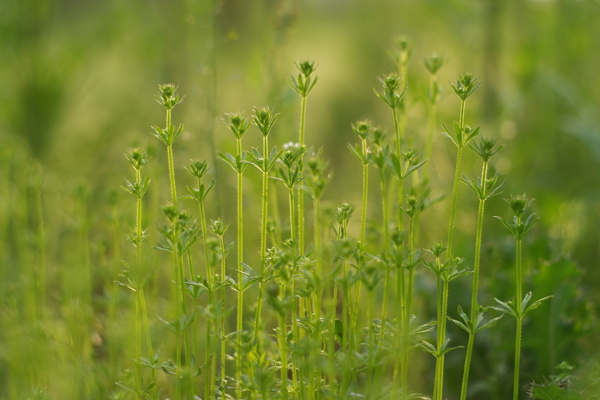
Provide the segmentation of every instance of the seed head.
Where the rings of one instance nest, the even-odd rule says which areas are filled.
[[[300,63],[301,64],[296,64],[296,66],[300,71],[302,75],[306,78],[310,77],[311,74],[316,70],[315,63],[312,61],[305,60]]]
[[[437,258],[441,257],[442,253],[446,250],[446,246],[441,243],[438,242],[430,246],[431,247],[427,250],[431,253]]]
[[[222,121],[229,127],[229,129],[233,132],[237,139],[241,139],[246,132],[250,127],[250,123],[245,119],[242,113],[225,114],[229,118]]]
[[[394,73],[390,73],[389,75],[382,77],[377,78],[382,83],[383,89],[383,93],[375,92],[377,96],[392,108],[400,108],[402,105],[402,99],[405,93],[406,89],[405,87],[401,92],[398,92],[400,86],[401,80],[398,74]]]
[[[338,207],[336,215],[336,219],[339,224],[342,224],[347,223],[353,213],[355,209],[355,205],[350,203],[343,203]]]
[[[490,158],[504,147],[503,145],[496,147],[495,148],[497,140],[492,138],[480,137],[479,141],[470,147],[483,159],[484,162],[488,162]]]
[[[263,136],[267,136],[270,132],[273,126],[279,115],[280,114],[274,114],[271,109],[267,105],[267,107],[258,108],[254,108],[253,122],[252,123],[262,132]]]
[[[145,151],[138,148],[134,148],[129,150],[125,155],[130,164],[134,167],[134,169],[139,171],[145,165],[150,161]]]
[[[213,233],[218,236],[221,237],[224,235],[227,230],[229,225],[224,223],[220,218],[219,219],[212,221],[211,227],[210,228]]]
[[[179,212],[178,207],[172,204],[169,204],[162,207],[162,210],[166,217],[172,222],[177,219],[179,218]]]
[[[198,179],[202,179],[202,178],[210,168],[206,161],[202,161],[198,160],[194,161],[192,159],[192,163],[191,163],[189,168],[187,168],[188,172]]]
[[[371,135],[371,139],[373,143],[375,146],[380,148],[383,144],[385,140],[386,135],[384,131],[379,127],[374,127],[372,130]]]
[[[527,201],[526,194],[521,194],[523,195],[518,195],[510,196],[510,198],[504,200],[507,202],[517,218],[521,218],[534,199],[528,200]]]
[[[296,77],[292,77],[289,83],[292,88],[302,97],[306,98],[318,81],[318,77],[311,78],[311,76],[316,69],[314,62],[306,60],[298,64],[298,63],[295,64],[300,73]]]
[[[283,145],[283,149],[280,156],[280,160],[287,168],[292,168],[306,150],[306,147],[294,142],[288,142]]]
[[[436,53],[432,53],[429,57],[424,58],[423,62],[426,69],[433,75],[437,74],[437,73],[446,62],[442,56]]]
[[[480,85],[477,81],[477,78],[471,73],[468,72],[463,74],[459,75],[456,85],[457,86],[451,85],[456,94],[464,101],[474,92],[477,90]]]
[[[409,61],[410,57],[412,53],[412,43],[409,37],[405,36],[400,36],[394,40],[394,44],[396,51],[391,54],[394,61],[402,68],[406,67]]]
[[[357,135],[362,139],[367,139],[372,130],[372,124],[371,122],[367,120],[363,120],[356,123],[352,125],[352,128]]]
[[[177,88],[174,84],[170,83],[169,84],[159,85],[159,95],[155,96],[158,103],[162,105],[168,110],[172,109],[183,100],[180,97],[177,93]]]

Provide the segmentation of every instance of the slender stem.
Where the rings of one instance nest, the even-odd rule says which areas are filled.
[[[465,116],[466,100],[461,100],[461,104],[459,120],[460,128],[464,128],[465,126]]]
[[[315,197],[313,202],[314,214],[314,247],[316,263],[316,271],[319,281],[322,281],[323,277],[323,269],[321,227],[321,202],[319,197]],[[315,309],[315,313],[317,321],[320,321],[321,315],[322,287],[319,285],[316,296]],[[318,332],[320,338],[321,328]],[[318,343],[320,343],[320,339],[319,339]]]
[[[221,331],[221,376],[221,380],[226,380],[226,367],[225,363],[226,359],[226,343],[225,334],[226,330],[225,307],[225,289],[223,286],[220,291],[221,315],[220,327]],[[226,258],[223,256],[221,260],[221,280],[226,280]],[[219,247],[222,255],[225,253],[225,246],[222,234],[219,238]]]
[[[437,97],[433,97],[430,101],[428,109],[428,122],[427,135],[426,148],[425,159],[430,160],[432,155],[433,143],[433,133],[435,129],[436,118],[437,114]],[[436,78],[436,74],[431,74],[430,77],[429,88],[431,94],[435,88]],[[426,163],[424,173],[424,180],[428,182],[430,178],[430,172],[429,168],[431,163]]]
[[[306,96],[302,96],[301,107],[300,123],[299,130],[299,142],[300,146],[303,146],[305,141],[305,124],[306,104],[307,98]]]
[[[147,349],[149,354],[149,358],[151,361],[154,359],[154,355],[149,326],[148,320],[147,309],[145,299],[145,292],[143,286],[140,290],[140,302],[146,339],[147,343]],[[156,378],[156,371],[153,367],[151,373],[151,382],[154,382]],[[156,388],[154,385],[152,389],[152,395],[154,399],[156,396]]]
[[[238,279],[237,323],[236,331],[241,332],[243,329],[243,275],[242,271],[243,255],[243,187],[242,172],[238,172],[237,193],[237,259]],[[241,383],[242,367],[242,354],[241,341],[238,340],[236,360],[236,381]],[[237,150],[238,158],[241,158],[242,154],[241,138],[237,138]],[[238,396],[241,397],[242,393],[241,388],[238,388]]]
[[[348,331],[349,335],[350,357],[353,357],[355,347],[354,332],[356,332],[356,328],[359,316],[359,306],[361,285],[360,281],[355,283],[355,287],[354,300],[352,306],[348,308],[349,320],[351,325]],[[368,197],[368,162],[363,164],[362,200],[361,221],[360,244],[360,252],[363,253],[366,245],[366,241],[365,237],[366,233],[366,221]],[[366,138],[362,140],[362,152],[364,158],[368,157],[367,148],[367,143]]]
[[[375,398],[374,394],[375,392],[375,370],[376,372],[375,363],[375,335],[373,325],[374,292],[373,288],[369,288],[368,292],[367,307],[367,321],[368,343],[368,350],[367,352],[368,356],[369,374],[370,392],[371,396],[368,398]]]
[[[144,287],[142,285],[136,294],[136,307],[139,307],[140,314],[145,333],[147,345],[147,350],[149,354],[149,359],[153,361],[154,355],[151,341],[145,297]],[[141,269],[142,263],[143,220],[143,202],[141,197],[138,197],[136,203],[136,257],[137,267]],[[138,185],[141,185],[142,180],[141,175],[141,169],[136,169],[136,181]],[[139,336],[137,337],[140,355],[141,358],[141,331]],[[152,369],[151,378],[151,382],[154,382],[156,375],[155,369]],[[152,387],[152,395],[155,396],[156,392],[155,386]]]
[[[299,188],[298,193],[298,243],[300,254],[303,254],[305,250],[305,237],[304,200],[304,191]],[[304,145],[305,127],[306,101],[307,97],[302,96],[301,107],[300,123],[299,132],[299,143],[302,149]],[[299,165],[302,170],[303,168],[303,161],[304,155],[302,155],[299,161]]]
[[[478,294],[482,237],[483,229],[483,220],[485,203],[485,199],[480,199],[479,203],[478,212],[476,236],[474,265],[472,291],[471,308],[470,318],[472,325],[476,323],[478,307]],[[460,399],[465,400],[468,386],[469,373],[474,341],[475,331],[470,332],[464,367]],[[486,185],[488,166],[488,162],[484,161],[482,169],[482,175],[481,179],[482,189],[482,193],[486,192],[485,184]]]
[[[368,162],[363,164],[362,198],[361,222],[360,243],[361,247],[363,250],[365,246],[366,220],[367,211],[368,193]],[[362,141],[362,153],[364,158],[368,157],[367,150],[367,142],[365,137]]]
[[[483,220],[485,205],[485,199],[480,199],[479,203],[477,224],[477,228],[475,248],[474,270],[473,275],[473,285],[471,307],[471,321],[473,322],[477,315],[478,301],[477,302],[478,294],[479,280],[481,256],[481,249],[483,229]],[[484,162],[482,169],[482,179],[481,177],[482,192],[486,193],[486,186],[488,167],[488,162]]]
[[[382,203],[382,221],[384,232],[383,244],[384,250],[384,254],[389,254],[389,225],[387,207],[387,194],[385,176],[385,171],[382,167],[380,170],[380,180]],[[386,263],[386,267],[384,283],[383,301],[382,308],[382,337],[384,339],[387,320],[387,314],[391,268],[390,263]]]
[[[268,201],[268,175],[269,173],[267,169],[268,158],[268,136],[263,134],[263,171],[261,205],[261,256],[260,254],[261,269],[260,274],[262,278],[265,271],[266,259],[267,237],[267,223]],[[254,335],[260,349],[261,346],[261,339],[260,334],[262,309],[263,289],[263,280],[261,279],[259,286],[258,300],[255,320]]]
[[[171,196],[173,205],[177,205],[177,198],[176,187],[174,167],[173,154],[172,144],[167,146],[168,158],[168,163],[170,180]]]
[[[436,280],[437,314],[437,349],[439,350],[443,344],[445,335],[442,329],[442,318],[443,298],[442,280],[441,275],[438,275]],[[433,400],[440,400],[440,388],[443,377],[441,362],[441,357],[436,357],[436,362],[435,379],[433,395]],[[440,271],[441,265],[440,258],[436,256],[435,264],[436,262],[437,271]]]
[[[139,291],[136,291],[135,302],[135,315],[136,313],[135,322],[136,351],[136,366],[135,370],[136,378],[136,399],[143,399],[142,391],[143,392],[142,386],[141,369],[141,341],[140,304],[140,295]]]
[[[298,311],[301,306],[301,299],[295,296],[296,290],[296,280],[295,278],[297,265],[296,260],[296,251],[293,251],[293,262],[292,291],[292,297],[296,300],[292,310],[291,320],[292,320],[292,339],[294,344],[299,342]],[[295,210],[295,191],[293,186],[289,190],[289,203],[291,238],[294,243],[294,249],[297,249],[297,224]],[[292,353],[292,383],[295,390],[297,387],[297,379],[296,358]],[[291,171],[287,172],[291,175]]]
[[[287,350],[287,327],[284,313],[279,315],[279,348],[281,363],[280,373],[281,385],[281,400],[288,400],[288,390],[287,388],[288,384],[287,373],[288,369]],[[282,287],[282,294],[285,290]]]
[[[400,125],[398,119],[398,113],[396,108],[392,108],[394,125],[395,135],[395,139],[396,153],[398,160],[402,160],[402,145],[403,137],[401,136],[401,132]],[[397,201],[398,209],[398,225],[400,230],[403,230],[403,214],[400,208],[403,202],[403,181],[402,177],[399,177]]]
[[[521,338],[522,330],[523,309],[522,308],[522,240],[517,238],[516,245],[516,304],[518,312],[515,346],[515,361],[513,385],[513,400],[518,400],[519,385],[520,367]],[[520,217],[518,217],[517,223],[520,223]]]
[[[412,300],[414,281],[414,268],[416,267],[411,265],[408,275],[406,292],[405,293],[405,299],[406,309],[404,314],[403,329],[403,347],[402,360],[403,364],[402,375],[402,385],[405,395],[408,393],[408,370],[410,330],[410,320],[412,309]],[[408,251],[409,257],[413,257],[414,245],[414,237],[413,233],[414,229],[414,217],[409,217],[409,247]]]
[[[438,344],[438,352],[443,344],[446,336],[447,313],[449,294],[449,282],[446,278],[443,281],[443,290],[441,310],[442,312],[441,319],[438,321],[440,324],[439,328],[442,334],[437,338],[441,338],[441,344]],[[444,376],[445,354],[443,354],[438,358],[439,364],[439,375],[437,376],[438,382],[437,388],[438,390],[438,399],[441,400],[443,399],[443,386]]]
[[[405,316],[407,312],[406,307],[405,271],[402,265],[397,265],[397,289],[396,287],[397,294],[397,298],[400,304],[396,321],[396,327],[397,345],[398,351],[401,355],[400,357],[396,357],[396,361],[393,376],[393,393],[397,393],[399,384],[398,375],[404,375],[404,371],[408,368],[405,362],[404,352],[406,351],[404,341],[404,336]]]
[[[455,172],[452,196],[450,214],[450,218],[448,235],[447,250],[447,259],[451,259],[453,254],[452,250],[455,216],[457,198],[458,190],[458,184],[460,180],[460,173],[462,156],[463,148],[458,146],[456,163]]]

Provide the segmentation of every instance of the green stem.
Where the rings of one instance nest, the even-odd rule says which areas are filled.
[[[402,159],[402,145],[403,137],[398,119],[398,113],[396,108],[392,108],[395,134],[395,139],[396,153],[399,161],[403,160]],[[403,181],[402,177],[399,177],[397,201],[398,209],[398,226],[401,231],[403,230],[403,214],[400,208],[403,203]]]
[[[406,305],[406,309],[404,314],[403,329],[403,346],[402,361],[403,365],[402,372],[402,384],[405,396],[408,392],[408,370],[410,330],[410,320],[412,309],[412,300],[414,281],[414,270],[415,266],[411,266],[409,270],[407,286],[405,294],[406,296],[404,302]],[[414,245],[414,237],[413,233],[414,229],[414,217],[409,217],[409,257],[413,257]]]
[[[316,262],[316,272],[318,276],[319,282],[322,282],[323,276],[323,263],[321,231],[321,206],[320,198],[316,197],[313,202],[314,206],[314,247]],[[315,313],[317,321],[320,321],[321,317],[322,287],[320,284],[316,294]],[[320,346],[321,329],[318,329],[318,335],[319,339],[318,342]]]
[[[295,304],[292,308],[292,313],[291,317],[292,323],[292,339],[294,344],[299,343],[298,309],[302,307],[301,299],[295,296],[296,290],[296,281],[295,276],[297,272],[296,251],[293,251],[293,262],[292,291],[292,295],[295,300]],[[294,249],[297,249],[297,224],[295,212],[295,195],[294,186],[289,189],[289,203],[291,238],[294,243]],[[292,353],[292,382],[294,389],[297,389],[297,379],[296,358]],[[291,175],[291,171],[287,172]],[[299,311],[302,313],[302,309]]]
[[[142,392],[141,363],[141,327],[140,318],[141,320],[140,311],[140,295],[139,291],[136,291],[135,302],[135,312],[136,316],[135,321],[136,353],[136,366],[135,370],[136,378],[136,392],[137,390],[136,398],[139,400],[143,398]]]
[[[279,314],[279,347],[281,362],[280,374],[281,384],[281,400],[288,400],[288,392],[287,385],[288,387],[287,374],[288,369],[287,352],[287,327],[285,318],[285,314]],[[281,292],[283,293],[286,291],[282,288]]]
[[[140,301],[144,327],[147,345],[147,349],[149,354],[149,359],[152,360],[154,359],[154,355],[149,326],[147,310],[145,299],[145,292],[143,286],[140,290]],[[154,382],[156,378],[156,371],[153,367],[151,373],[151,382]],[[152,395],[154,399],[156,396],[156,388],[154,385],[152,389]]]
[[[470,320],[472,324],[475,324],[477,316],[478,306],[478,292],[481,254],[481,247],[483,228],[483,220],[485,203],[485,199],[480,199],[479,203],[478,212],[476,236],[474,265],[472,291],[471,310]],[[460,399],[465,400],[467,391],[471,360],[474,342],[475,331],[470,332],[464,367]],[[482,192],[485,193],[486,189],[485,187],[487,178],[488,164],[485,160],[482,169],[482,176],[481,180],[482,184]]]
[[[380,170],[380,181],[382,201],[382,221],[384,232],[384,254],[389,254],[389,226],[387,208],[387,194],[385,178],[385,171],[382,167]],[[383,295],[382,314],[382,337],[384,339],[387,320],[387,314],[389,291],[391,271],[391,264],[387,262],[385,274]]]
[[[371,396],[368,398],[375,398],[375,370],[376,372],[375,363],[375,359],[376,355],[375,348],[375,335],[373,325],[374,292],[373,288],[369,288],[368,292],[367,309],[367,319],[368,341],[368,353],[369,377],[368,381],[370,382],[370,392]]]
[[[447,313],[449,294],[449,282],[446,278],[443,281],[443,287],[442,312],[441,318],[438,322],[440,323],[439,329],[440,327],[441,334],[438,338],[438,352],[443,344],[446,336]],[[445,353],[438,357],[439,365],[439,370],[436,369],[438,382],[437,387],[438,400],[442,400],[443,398],[444,365],[445,365]],[[441,338],[441,342],[439,341]]]
[[[168,163],[170,180],[171,196],[173,205],[177,205],[177,198],[176,187],[175,176],[173,156],[173,152],[172,145],[168,145],[167,147],[168,157]]]
[[[439,350],[443,344],[444,340],[444,333],[442,330],[442,319],[443,297],[442,280],[441,275],[438,275],[436,280],[437,316],[437,349]],[[440,389],[442,382],[443,376],[441,362],[441,357],[436,357],[435,378],[433,396],[433,400],[440,400]],[[439,257],[436,257],[436,266],[438,271],[440,271],[441,265]]]
[[[453,254],[452,250],[455,216],[457,198],[458,190],[458,184],[460,180],[460,172],[462,156],[463,148],[459,146],[457,152],[457,156],[454,179],[452,195],[450,214],[450,218],[448,235],[447,250],[447,259],[451,259]]]
[[[513,385],[513,400],[518,400],[520,368],[520,360],[521,342],[523,310],[521,306],[522,304],[522,243],[521,239],[517,239],[516,244],[516,304],[518,312],[515,346],[515,361]],[[517,223],[520,223],[520,217],[518,217]]]
[[[428,124],[427,133],[426,150],[425,159],[430,160],[432,155],[433,143],[433,133],[435,129],[435,125],[437,113],[437,97],[430,100],[428,111]],[[436,79],[436,75],[431,73],[429,87],[430,93],[432,93],[435,87]],[[424,180],[429,183],[430,177],[430,172],[429,168],[431,163],[426,163],[424,173]]]
[[[220,323],[221,335],[221,355],[220,359],[221,363],[221,380],[226,380],[226,342],[225,335],[226,329],[225,308],[225,289],[223,286],[220,291],[221,315],[220,313],[221,319]],[[226,277],[226,259],[224,256],[221,260],[221,278],[223,281]],[[225,253],[225,246],[223,236],[219,236],[219,247],[222,255]]]
[[[242,271],[243,255],[243,186],[242,173],[238,171],[237,194],[237,258],[238,280],[237,319],[236,331],[241,332],[243,329],[243,275]],[[238,345],[236,351],[236,381],[241,383],[242,367],[242,352],[241,341],[237,340]],[[242,151],[241,138],[237,138],[237,154],[240,159],[242,155]],[[238,388],[238,397],[242,397],[242,392],[241,388]]]
[[[363,164],[362,198],[361,223],[360,241],[361,249],[364,249],[365,245],[366,221],[367,210],[368,194],[368,162]],[[362,140],[362,153],[365,158],[368,157],[367,150],[367,143],[366,138]]]
[[[304,199],[304,192],[302,189],[298,189],[298,243],[300,254],[303,254],[305,250],[305,238]],[[307,98],[303,96],[301,103],[301,111],[299,133],[299,143],[302,149],[304,145],[306,103]],[[300,159],[300,168],[303,168],[303,161],[304,155],[302,155]]]
[[[204,244],[204,250],[206,262],[206,273],[208,285],[208,304],[215,304],[215,291],[214,293],[215,284],[214,271],[211,266],[209,261],[208,238],[208,234],[206,220],[206,215],[204,201],[199,201],[199,209],[201,224],[202,239]],[[214,345],[212,341],[212,320],[207,317],[206,334],[206,345],[205,362],[208,366],[209,376],[206,380],[205,387],[205,394],[207,398],[213,398],[213,389],[216,373],[216,362],[212,355],[214,351]],[[193,346],[193,354],[196,354],[196,320],[194,321]],[[190,259],[190,273],[192,277],[194,276]],[[201,184],[200,179],[198,179],[198,188]]]
[[[268,143],[268,136],[263,134],[263,171],[261,205],[261,251],[260,255],[261,269],[260,273],[261,277],[265,274],[267,242],[267,223],[268,201],[268,179],[269,172],[267,171]],[[258,300],[255,319],[254,336],[257,341],[259,349],[261,348],[261,339],[260,335],[263,292],[263,280],[261,279],[258,290]]]
[[[397,265],[397,297],[400,304],[396,321],[397,348],[401,356],[396,358],[393,376],[393,390],[392,392],[396,394],[398,391],[399,382],[398,375],[404,376],[404,372],[407,368],[407,363],[403,354],[405,353],[404,336],[405,316],[407,312],[406,307],[406,302],[405,273],[402,265]]]

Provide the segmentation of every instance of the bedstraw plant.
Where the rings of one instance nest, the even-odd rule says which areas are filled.
[[[150,234],[144,227],[143,200],[151,181],[140,172],[150,159],[143,150],[133,149],[126,156],[135,171],[135,182],[126,182],[124,189],[136,197],[136,224],[129,238],[136,248],[135,262],[127,262],[120,283],[135,292],[134,370],[117,385],[137,399],[158,399],[168,395],[176,399],[224,399],[281,400],[374,399],[445,398],[445,354],[466,347],[460,400],[466,399],[476,333],[496,325],[500,315],[484,320],[484,311],[498,310],[516,317],[514,400],[518,399],[522,320],[526,313],[542,301],[530,303],[531,293],[522,298],[522,238],[536,220],[526,214],[530,202],[522,195],[507,200],[515,215],[512,223],[500,219],[516,239],[516,300],[495,307],[485,307],[479,304],[485,204],[500,191],[499,175],[490,173],[490,160],[501,148],[493,138],[478,137],[480,129],[466,125],[466,102],[480,86],[473,74],[461,74],[452,88],[461,103],[457,120],[450,128],[442,124],[442,133],[456,148],[453,181],[439,187],[448,193],[448,221],[445,240],[429,245],[423,243],[418,232],[426,229],[420,216],[435,205],[428,197],[432,186],[439,183],[428,165],[438,161],[432,144],[437,126],[437,106],[443,96],[436,76],[446,60],[434,54],[423,61],[429,74],[426,122],[423,139],[406,131],[406,76],[411,49],[409,41],[400,39],[394,58],[400,74],[392,73],[379,79],[384,89],[376,94],[392,111],[390,139],[383,129],[367,119],[348,125],[358,136],[358,144],[347,145],[361,165],[360,212],[356,225],[350,223],[357,206],[346,201],[327,214],[325,190],[330,180],[324,149],[315,150],[305,141],[307,98],[317,83],[314,61],[297,63],[298,74],[289,83],[300,98],[299,132],[273,146],[270,140],[277,119],[284,118],[268,107],[256,108],[247,120],[242,113],[224,115],[225,126],[234,134],[236,153],[217,153],[236,174],[236,215],[211,215],[211,190],[220,183],[210,177],[213,171],[206,161],[195,160],[186,168],[194,180],[186,196],[177,197],[173,145],[184,129],[172,124],[171,111],[181,100],[174,85],[160,85],[157,100],[166,110],[165,128],[153,127],[153,133],[166,147],[170,194],[162,210],[168,222],[158,229],[164,238],[156,248],[172,254],[174,291],[171,301],[175,318],[163,321],[162,330],[175,333],[173,341],[162,332],[151,333],[144,287],[153,285],[150,253],[141,247]],[[465,234],[456,231],[461,181],[474,191],[478,201],[472,270],[454,243]],[[420,351],[433,355],[431,393],[417,394],[411,375],[418,373],[415,361]],[[450,282],[471,278],[470,314],[458,307],[458,320],[448,308],[451,303]],[[469,147],[483,160],[481,175],[474,180],[462,175],[463,150]],[[259,212],[244,214],[245,201],[252,205],[244,180],[247,165],[253,166],[247,177],[247,185],[260,185]],[[261,133],[262,147],[244,151],[241,140],[253,125]],[[429,315],[417,297],[425,287],[434,287],[435,311]],[[468,333],[467,343],[455,343],[446,330],[448,319]],[[235,242],[228,244],[228,221],[236,219]],[[369,191],[369,172],[374,166],[379,190]],[[183,208],[185,198],[196,202],[198,217]],[[245,246],[250,236],[257,237],[258,248],[249,250]],[[288,204],[285,216],[278,213],[278,204]],[[176,361],[160,358],[158,348]],[[434,275],[419,274],[422,265]],[[227,256],[236,248],[235,263]],[[244,309],[253,310],[253,317],[245,317]],[[273,190],[271,180],[285,190]]]

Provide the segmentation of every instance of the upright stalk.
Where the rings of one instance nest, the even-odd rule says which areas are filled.
[[[242,150],[242,137],[250,127],[250,123],[240,114],[227,114],[228,118],[225,122],[236,138],[236,148],[237,152],[236,156],[219,153],[219,157],[230,165],[237,174],[237,262],[236,267],[238,271],[237,280],[237,307],[236,330],[240,333],[243,329],[243,293],[244,289],[243,284],[243,260],[244,262],[243,252],[243,173],[247,164],[245,162],[245,154]],[[236,355],[236,369],[235,378],[238,383],[241,383],[242,369],[242,344],[241,340],[237,340]],[[242,389],[238,385],[238,397],[242,398]]]
[[[549,297],[546,297],[529,304],[531,297],[531,291],[523,299],[522,294],[523,276],[522,265],[522,237],[529,231],[536,221],[533,213],[524,220],[524,215],[532,200],[527,200],[525,195],[512,196],[506,200],[514,213],[514,217],[512,221],[508,222],[501,218],[496,216],[512,234],[516,241],[516,266],[515,270],[516,278],[516,297],[514,302],[505,303],[496,299],[501,307],[492,307],[495,309],[510,314],[516,318],[515,359],[513,386],[513,400],[518,400],[519,383],[521,342],[522,326],[522,321],[525,314],[531,310],[540,306],[542,302]]]
[[[265,271],[266,261],[267,235],[267,222],[268,200],[268,190],[269,170],[267,165],[268,163],[268,135],[263,135],[263,162],[261,206],[261,243],[260,256],[261,268],[260,275],[262,277]],[[259,349],[261,346],[261,336],[260,336],[262,312],[263,290],[264,282],[262,278],[259,283],[258,298],[255,321],[254,332],[255,339],[258,341]]]
[[[173,144],[183,131],[183,124],[176,127],[172,125],[171,116],[171,111],[181,100],[178,94],[175,85],[170,84],[159,85],[159,95],[155,98],[166,110],[166,128],[152,127],[153,135],[161,141],[167,147],[167,152],[172,206],[164,209],[171,221],[171,235],[173,258],[176,271],[176,298],[180,305],[178,311],[179,319],[186,315],[185,286],[185,278],[183,270],[183,254],[180,254],[179,247],[179,226],[178,219],[179,210],[177,206],[178,201],[176,187],[173,151]],[[178,352],[176,356],[177,360],[178,376],[176,388],[176,400],[181,399],[181,393],[183,366],[181,363],[181,349],[184,349],[186,365],[190,366],[190,352],[187,329],[183,330],[183,344],[181,341],[181,334],[178,335],[177,342]],[[194,395],[190,391],[190,396]]]
[[[244,258],[243,255],[243,173],[241,169],[237,175],[237,265],[238,272],[237,281],[238,288],[236,330],[240,333],[243,329],[243,279],[242,266]],[[238,345],[236,351],[236,381],[241,383],[242,367],[242,355],[241,340],[237,340]],[[237,156],[241,161],[242,155],[242,150],[241,137],[237,137]],[[242,392],[240,387],[238,391],[240,397]]]
[[[387,192],[385,176],[385,172],[383,168],[380,168],[380,183],[382,202],[382,220],[384,232],[384,239],[383,237],[384,244],[383,248],[384,254],[389,254],[389,227],[387,207]],[[389,290],[391,271],[391,267],[390,263],[387,263],[385,273],[384,286],[382,310],[382,337],[384,336],[386,327]]]
[[[483,221],[485,202],[486,198],[480,198],[479,202],[478,211],[476,235],[474,263],[470,320],[473,324],[477,319],[478,305],[478,288],[479,282],[481,247],[483,228]],[[467,391],[470,368],[474,343],[475,332],[471,331],[469,335],[464,366],[460,399],[465,400]],[[488,167],[488,162],[484,161],[482,169],[482,176],[481,180],[482,190],[485,194],[486,186]]]
[[[522,241],[520,237],[516,241],[516,300],[515,304],[517,308],[516,330],[515,347],[515,359],[513,383],[513,400],[518,400],[520,369],[520,357],[522,338],[522,328],[523,312],[521,300],[522,298]],[[521,223],[521,218],[520,215],[517,219],[517,223]]]
[[[136,197],[136,221],[134,231],[130,238],[136,248],[136,254],[135,265],[136,273],[130,275],[122,284],[135,292],[135,307],[136,321],[135,326],[136,348],[136,387],[139,399],[143,398],[144,390],[142,386],[141,363],[143,341],[142,340],[142,326],[146,336],[147,349],[149,353],[149,360],[153,359],[153,352],[148,323],[147,311],[145,302],[144,287],[146,280],[143,268],[145,266],[142,259],[142,244],[146,239],[143,227],[143,198],[148,188],[149,182],[148,178],[142,179],[141,172],[142,167],[149,162],[145,152],[138,149],[132,149],[126,154],[126,158],[135,169],[136,177],[134,184],[128,181],[123,188],[128,192]],[[154,368],[152,371],[151,382],[154,382],[156,378]],[[153,386],[152,395],[156,395],[156,391]]]
[[[446,249],[446,260],[449,264],[453,262],[453,238],[455,223],[456,206],[458,191],[458,184],[460,180],[461,168],[463,149],[479,132],[479,128],[472,129],[469,127],[465,126],[465,111],[466,99],[480,86],[476,82],[476,78],[467,73],[459,76],[456,86],[452,86],[454,91],[461,100],[458,125],[455,123],[453,132],[444,127],[446,137],[450,138],[457,148],[457,155],[455,169],[451,202],[449,227],[448,232],[448,239]],[[443,388],[443,376],[445,360],[445,351],[438,356],[439,366],[437,370],[439,374],[439,384],[437,390],[437,394],[441,400]],[[445,338],[446,320],[442,321],[438,321],[441,325],[437,327],[442,330],[441,334],[443,339]],[[444,280],[444,297],[448,297],[448,286],[449,280],[447,276]],[[446,312],[447,308],[442,308],[442,315]]]
[[[269,187],[268,183],[269,179],[269,173],[275,162],[276,158],[275,149],[269,154],[269,149],[268,136],[271,131],[274,124],[278,117],[278,114],[273,114],[268,106],[263,108],[254,110],[253,123],[261,132],[263,136],[263,150],[262,157],[259,156],[257,151],[254,151],[251,163],[253,163],[262,173],[261,217],[261,239],[260,260],[261,266],[258,293],[258,300],[255,318],[254,335],[260,350],[261,346],[261,339],[260,334],[262,315],[262,307],[265,277],[267,245],[267,223],[268,201]]]
[[[299,72],[296,78],[290,81],[290,85],[301,97],[301,104],[299,128],[299,143],[300,147],[305,147],[305,127],[306,105],[306,101],[309,94],[319,79],[315,76],[313,79],[312,75],[316,69],[314,62],[308,61],[304,61],[296,65]],[[304,192],[298,188],[298,243],[300,254],[304,254],[305,248],[304,196]],[[303,155],[299,161],[300,169],[303,170]]]
[[[424,64],[426,68],[430,73],[428,93],[427,92],[428,108],[428,122],[425,159],[431,160],[433,144],[433,133],[435,129],[437,114],[438,103],[440,102],[442,94],[437,82],[437,73],[444,64],[443,58],[434,52],[428,57],[424,59]],[[424,178],[425,182],[429,182],[430,178],[429,169],[429,164],[425,165]]]
[[[458,190],[458,184],[460,180],[463,146],[457,146],[457,155],[456,160],[451,202],[447,246],[447,259],[451,259],[453,254],[453,237],[455,222],[456,205]],[[464,125],[464,120],[465,100],[461,101],[460,116],[460,128],[462,129]]]

